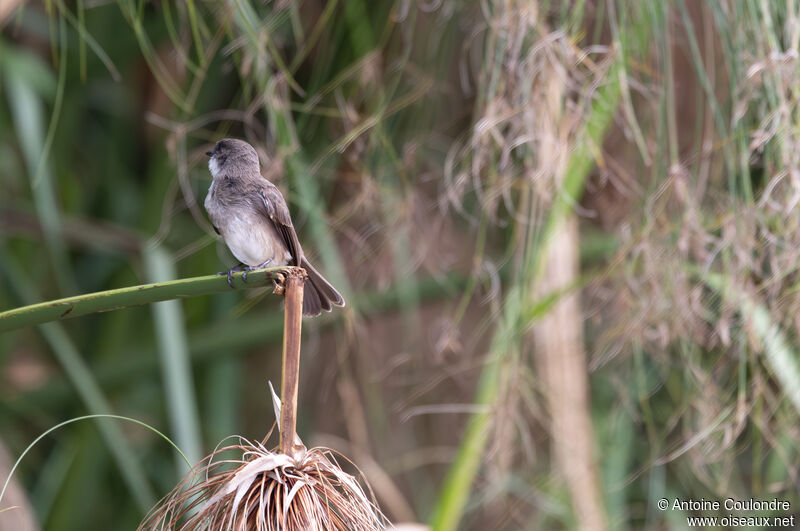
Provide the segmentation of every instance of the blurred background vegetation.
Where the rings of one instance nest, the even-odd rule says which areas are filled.
[[[0,1],[0,309],[87,292],[215,272],[234,265],[200,207],[210,180],[203,151],[223,135],[248,139],[261,154],[263,173],[285,191],[306,252],[349,301],[346,309],[305,322],[298,430],[306,443],[336,448],[359,465],[391,522],[427,522],[437,529],[684,528],[686,513],[656,510],[658,498],[783,498],[798,506],[800,291],[798,287],[800,172],[800,3],[759,1],[501,0],[138,2],[131,0]],[[273,423],[266,382],[280,380],[281,311],[278,298],[252,289],[112,312],[0,334],[0,481],[26,445],[51,426],[81,415],[112,412],[145,421],[166,433],[195,461],[228,435],[261,439]],[[89,421],[71,424],[46,437],[23,462],[0,517],[2,529],[130,529],[186,473],[186,465],[164,440],[134,424]]]

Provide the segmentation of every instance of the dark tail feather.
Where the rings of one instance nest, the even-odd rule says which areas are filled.
[[[304,290],[303,305],[303,314],[307,316],[314,316],[318,315],[323,311],[331,311],[332,305],[341,306],[345,305],[344,299],[328,281],[303,257],[300,264],[307,272],[309,281],[306,285]]]

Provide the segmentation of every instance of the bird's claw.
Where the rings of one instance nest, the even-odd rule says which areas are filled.
[[[254,266],[247,266],[243,268],[243,273],[242,278],[243,282],[247,283],[247,277],[248,273],[254,270],[261,269],[266,267],[272,263],[273,259],[269,259],[261,264]]]
[[[217,275],[226,275],[228,285],[232,288],[234,288],[233,279],[233,274],[237,272],[243,272],[242,277],[243,282],[247,283],[247,276],[249,272],[266,267],[274,261],[270,259],[265,262],[256,266],[246,266],[241,263],[226,271],[217,272]]]
[[[226,271],[222,271],[217,273],[217,275],[225,275],[227,280],[228,285],[233,289],[235,288],[232,275],[236,272],[239,272],[247,269],[241,264],[239,264]],[[246,272],[243,276],[243,278],[246,277]]]

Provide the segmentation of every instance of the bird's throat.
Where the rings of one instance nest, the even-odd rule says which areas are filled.
[[[212,177],[216,178],[219,174],[220,170],[219,164],[216,158],[217,157],[210,157],[208,165],[211,175],[212,173]]]

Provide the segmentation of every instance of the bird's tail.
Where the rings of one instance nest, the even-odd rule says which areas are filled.
[[[323,311],[331,311],[333,305],[342,307],[345,305],[345,301],[335,288],[313,267],[305,257],[303,257],[300,266],[306,270],[308,275],[308,281],[306,284],[303,295],[303,315],[308,316],[317,316]]]

